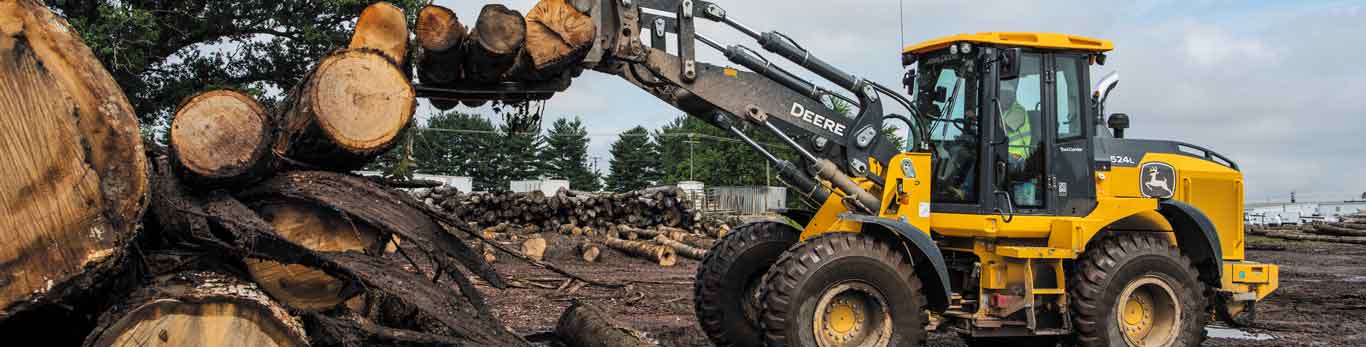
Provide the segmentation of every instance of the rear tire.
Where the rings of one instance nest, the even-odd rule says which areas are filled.
[[[1076,272],[1069,276],[1068,285],[1078,345],[1085,347],[1134,346],[1199,346],[1204,340],[1204,326],[1208,319],[1206,312],[1207,298],[1203,295],[1204,287],[1189,259],[1174,246],[1164,233],[1130,233],[1106,237],[1085,251],[1077,261]]]
[[[762,282],[761,278],[784,251],[797,242],[800,230],[790,225],[775,221],[763,221],[742,225],[726,235],[708,252],[699,266],[694,285],[694,307],[701,327],[711,341],[717,346],[756,346],[762,343],[762,336],[757,322],[758,312],[757,293]]]
[[[810,347],[854,346],[863,347],[896,346],[900,347],[921,346],[925,343],[927,316],[925,305],[926,300],[910,260],[896,248],[867,235],[841,232],[824,235],[796,245],[789,249],[767,273],[763,289],[761,322],[767,347],[799,346]]]

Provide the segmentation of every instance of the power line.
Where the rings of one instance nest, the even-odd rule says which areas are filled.
[[[589,133],[582,135],[589,137],[620,136],[618,137],[647,137],[651,136],[662,137],[693,137],[733,143],[744,143],[742,140],[694,132],[677,132],[657,133],[653,134],[649,133],[626,133]],[[499,135],[518,135],[522,136],[535,135],[549,137],[553,136],[566,137],[572,137],[581,136],[578,134],[563,134],[559,135],[543,134],[536,132],[505,132],[494,130],[464,129],[441,128],[425,127],[418,127],[417,130],[422,131],[428,131],[470,134]],[[757,142],[766,147],[770,147],[787,149],[786,144],[763,142]]]

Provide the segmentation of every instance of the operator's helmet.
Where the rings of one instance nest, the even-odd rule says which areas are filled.
[[[999,97],[998,95],[999,100],[1014,102],[1016,99],[1017,90],[1017,86],[1019,82],[1019,78],[1012,80],[1002,81],[1000,84]]]

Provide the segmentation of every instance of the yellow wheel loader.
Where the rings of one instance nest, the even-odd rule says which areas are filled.
[[[695,287],[695,309],[702,330],[718,346],[921,346],[930,328],[956,332],[972,345],[1051,346],[1065,339],[1083,346],[1196,346],[1204,339],[1204,326],[1212,317],[1237,324],[1251,317],[1256,303],[1277,288],[1277,266],[1245,260],[1242,217],[1245,182],[1235,162],[1211,150],[1181,142],[1124,138],[1130,120],[1122,113],[1103,118],[1105,101],[1119,79],[1111,74],[1092,86],[1091,65],[1104,64],[1112,42],[1065,34],[1008,32],[957,35],[910,46],[902,51],[904,93],[834,67],[779,31],[759,32],[733,19],[716,3],[694,0],[587,0],[572,3],[593,18],[598,40],[583,55],[583,68],[618,76],[677,108],[730,132],[763,154],[810,208],[781,211],[786,219],[744,224],[718,242],[699,266]],[[699,18],[733,29],[756,41],[761,48],[828,82],[817,84],[771,63],[763,54],[742,45],[723,45],[694,31]],[[774,155],[751,139],[745,130],[769,132],[800,154],[795,163]],[[545,98],[554,92],[505,83],[498,85],[499,97]],[[695,59],[699,42],[745,70],[710,64]],[[883,133],[887,122],[901,125],[906,144],[898,147]],[[476,91],[446,90],[448,98],[479,97]],[[834,112],[835,102],[854,106],[851,117]],[[887,101],[903,108],[907,114],[883,112]]]

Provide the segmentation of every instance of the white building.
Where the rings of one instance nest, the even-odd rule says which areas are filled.
[[[1311,202],[1289,203],[1246,203],[1245,208],[1245,222],[1256,225],[1299,224],[1318,221],[1325,222],[1337,222],[1341,216],[1361,213],[1366,210],[1366,201],[1338,201],[1336,202]]]

